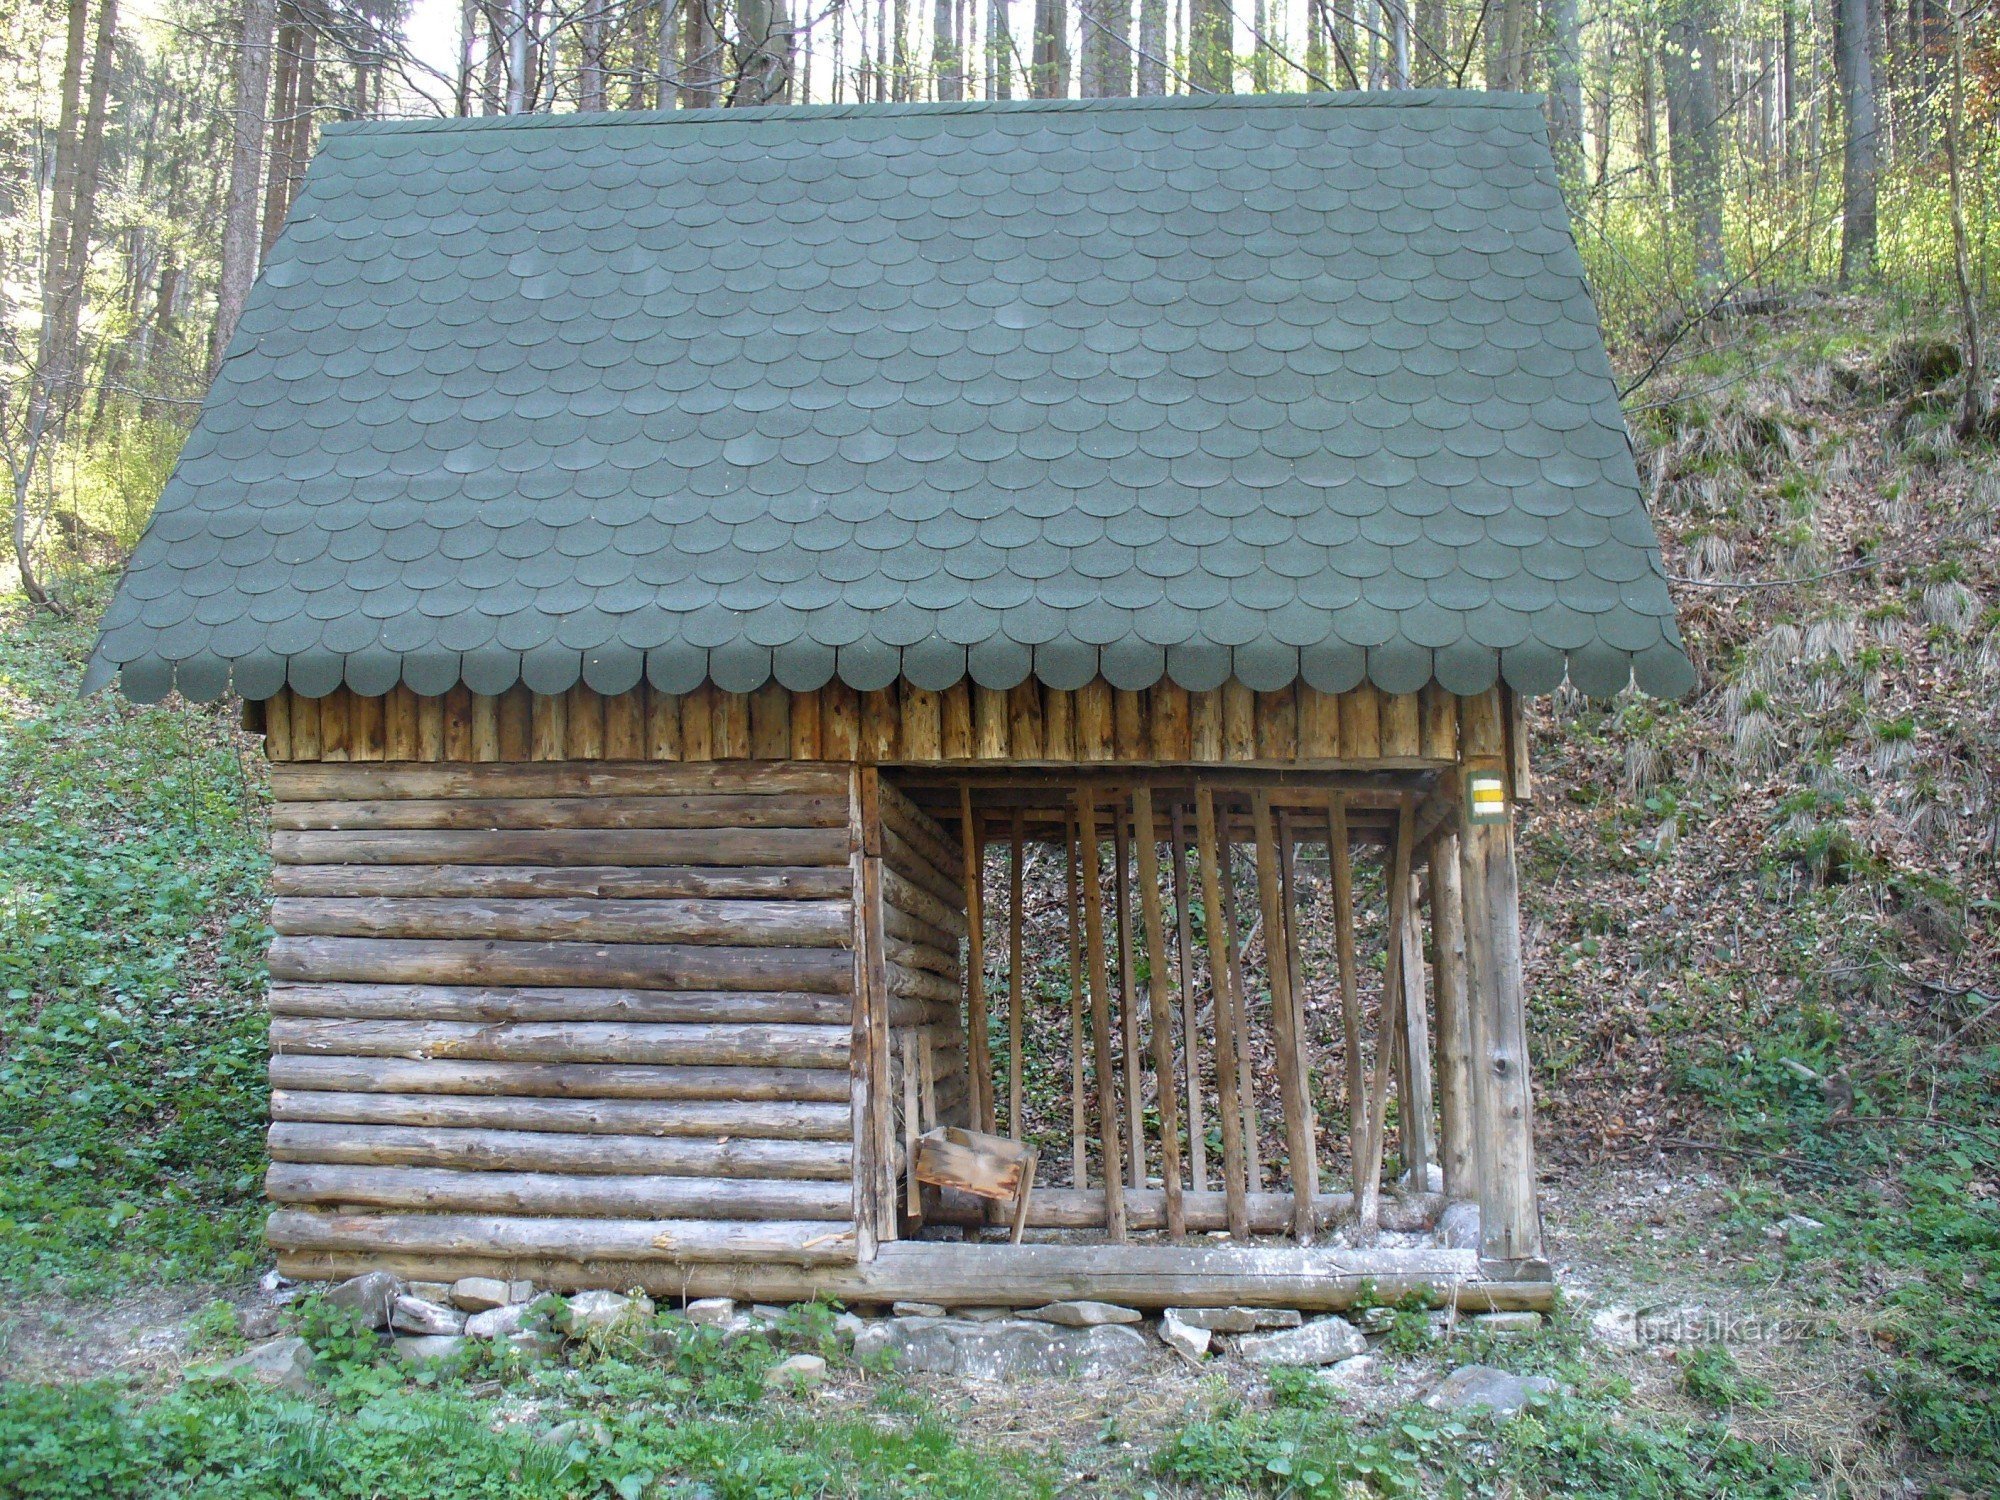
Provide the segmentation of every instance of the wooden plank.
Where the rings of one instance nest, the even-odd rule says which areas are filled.
[[[1237,1038],[1237,1097],[1243,1118],[1244,1168],[1248,1191],[1262,1189],[1261,1126],[1257,1104],[1254,1053],[1254,1025],[1244,973],[1245,962],[1237,912],[1231,830],[1226,824],[1220,830],[1219,866],[1221,905],[1221,926],[1226,940],[1229,995]]]
[[[1410,918],[1408,906],[1409,878],[1414,828],[1414,802],[1406,797],[1400,813],[1388,873],[1389,918],[1384,940],[1386,959],[1381,1008],[1377,1025],[1376,1058],[1369,1094],[1368,1141],[1364,1164],[1366,1184],[1357,1190],[1357,1233],[1370,1236],[1377,1227],[1378,1184],[1385,1145],[1387,1096],[1394,1041],[1402,1027],[1404,994],[1403,977],[1404,931]]]
[[[852,1110],[847,1103],[810,1103],[785,1100],[750,1102],[729,1099],[667,1102],[641,1099],[538,1098],[297,1090],[279,1088],[269,1096],[273,1121],[366,1125],[393,1125],[647,1137],[706,1137],[717,1142],[743,1138],[839,1142],[851,1163]]]
[[[863,693],[861,697],[861,718],[860,757],[864,762],[883,763],[898,760],[900,719],[897,688],[893,686]]]
[[[1057,763],[1069,763],[1079,759],[1076,732],[1076,701],[1074,692],[1049,688],[1043,694],[1044,734],[1044,759]]]
[[[1067,973],[1069,978],[1069,1038],[1070,1114],[1072,1161],[1071,1182],[1080,1187],[1087,1183],[1086,1116],[1084,1100],[1083,990],[1079,837],[1073,817],[1065,820]]]
[[[852,1227],[824,1220],[730,1222],[699,1218],[514,1217],[439,1213],[409,1214],[318,1213],[294,1210],[273,1212],[266,1225],[267,1242],[280,1251],[354,1252],[374,1256],[398,1254],[567,1258],[580,1263],[643,1262],[766,1262],[775,1266],[852,1261],[855,1249]]]
[[[921,1220],[924,1204],[921,1184],[916,1172],[917,1143],[922,1130],[921,1115],[921,1066],[919,1056],[919,1039],[912,1030],[897,1034],[901,1107],[901,1133],[905,1174],[904,1215],[913,1222]]]
[[[904,683],[900,695],[901,724],[900,729],[902,758],[913,761],[936,761],[942,758],[941,700],[939,694]]]
[[[565,696],[536,693],[531,700],[531,758],[539,763],[567,760],[567,700]],[[426,755],[422,758],[427,760],[437,758]]]
[[[1222,761],[1224,741],[1222,693],[1220,688],[1190,693],[1190,730],[1191,758],[1197,762],[1209,763]]]
[[[1224,906],[1218,861],[1218,835],[1212,787],[1204,783],[1196,788],[1196,849],[1209,954],[1217,1061],[1218,1111],[1223,1152],[1222,1178],[1227,1201],[1228,1233],[1239,1240],[1249,1235],[1236,1014],[1230,990],[1231,963],[1225,925],[1219,916]]]
[[[279,802],[271,808],[270,823],[274,830],[403,831],[603,828],[740,829],[783,827],[832,829],[846,826],[841,797],[824,793],[781,795],[734,794],[722,789],[712,794],[685,796],[620,796],[348,800]]]
[[[445,701],[442,695],[417,695],[416,700],[417,740],[417,760],[424,763],[436,763],[445,759]]]
[[[1146,1160],[1141,1069],[1141,1051],[1130,904],[1131,851],[1127,820],[1123,808],[1111,808],[1114,854],[1114,912],[1117,942],[1117,1002],[1120,1034],[1129,1181],[1133,1188],[1146,1186]]]
[[[712,750],[717,760],[743,760],[753,758],[751,710],[751,695],[746,693],[730,693],[717,691],[713,701],[715,718],[712,736]]]
[[[1302,683],[1298,685],[1299,759],[1309,761],[1338,759],[1341,753],[1339,734],[1339,697]]]
[[[1020,1193],[1023,1172],[1033,1151],[999,1136],[952,1127],[930,1129],[914,1141],[911,1174],[914,1179],[932,1185],[950,1187],[983,1199],[1015,1199]]]
[[[816,761],[822,757],[822,734],[821,695],[816,691],[793,691],[790,695],[789,722],[791,758],[796,761]]]
[[[1425,685],[1420,695],[1420,728],[1419,735],[1422,755],[1427,758],[1444,761],[1455,761],[1458,755],[1457,698],[1435,682]]]
[[[775,828],[767,829],[682,829],[359,831],[273,831],[271,842],[273,860],[284,864],[490,864],[573,866],[619,864],[641,867],[691,865],[738,866],[832,865],[846,861],[848,851],[844,829]]]
[[[1520,694],[1507,687],[1502,694],[1505,713],[1505,740],[1509,779],[1509,798],[1517,804],[1533,801],[1533,781],[1531,765],[1531,742],[1525,718],[1524,702]]]
[[[1115,731],[1113,719],[1112,693],[1109,684],[1098,677],[1077,690],[1075,696],[1075,734],[1078,760],[1085,762],[1107,762],[1115,759]]]
[[[835,762],[852,762],[858,759],[860,743],[860,712],[858,696],[854,689],[835,678],[821,689],[821,748],[824,759]]]
[[[1345,1085],[1350,1124],[1349,1145],[1352,1191],[1357,1205],[1365,1207],[1371,1195],[1372,1180],[1364,1176],[1368,1152],[1369,1117],[1366,1106],[1366,1081],[1355,928],[1355,913],[1351,847],[1345,797],[1337,792],[1328,807],[1330,867],[1335,919],[1337,968],[1341,1000]]]
[[[596,945],[587,943],[418,940],[280,936],[270,946],[269,970],[273,979],[386,983],[488,983],[532,986],[574,984],[602,987],[777,990],[842,993],[851,985],[851,961],[843,950],[625,943]]]
[[[494,762],[500,760],[498,699],[490,695],[474,694],[471,701],[471,758],[478,762]]]
[[[692,763],[707,763],[717,759],[716,732],[719,692],[710,682],[703,682],[681,697],[681,739],[683,760]]]
[[[842,902],[568,899],[475,899],[344,897],[286,897],[274,902],[270,924],[279,935],[725,944],[759,946],[846,947],[851,940],[851,910]]]
[[[731,899],[845,900],[850,894],[850,873],[838,867],[638,867],[606,866],[542,867],[495,865],[278,865],[272,866],[268,886],[275,896],[529,898],[593,897],[643,900],[676,898]]]
[[[1168,960],[1161,903],[1156,841],[1158,832],[1150,789],[1142,786],[1133,792],[1133,818],[1137,847],[1137,871],[1147,964],[1153,1072],[1161,1123],[1162,1175],[1168,1231],[1177,1239],[1186,1234],[1179,1138],[1178,1094],[1172,1037],[1172,1015],[1168,987]]]
[[[1181,1007],[1182,1054],[1188,1126],[1190,1183],[1195,1191],[1208,1190],[1207,1153],[1200,1065],[1200,1030],[1195,987],[1190,903],[1186,867],[1186,838],[1183,806],[1176,802],[1171,815],[1172,886],[1176,911],[1176,935]]]
[[[1242,762],[1254,760],[1257,754],[1254,693],[1232,677],[1221,689],[1222,723],[1222,758],[1227,761]]]
[[[1076,791],[1088,988],[1090,996],[1102,1177],[1106,1209],[1106,1232],[1115,1243],[1126,1239],[1117,1095],[1113,1062],[1107,956],[1104,930],[1096,810],[1090,788]]]
[[[603,746],[604,758],[619,761],[646,759],[644,686],[602,698]],[[475,743],[478,737],[475,724]],[[481,756],[480,759],[497,758]]]
[[[941,694],[941,740],[943,757],[948,760],[961,761],[974,758],[975,744],[972,699],[972,686],[969,679],[960,679]]]
[[[406,684],[397,683],[388,690],[383,699],[384,727],[384,755],[386,760],[394,762],[419,760],[417,696]]]
[[[1016,1141],[1022,1140],[1024,1095],[1022,1056],[1023,1031],[1024,905],[1024,817],[1018,808],[1013,815],[1010,843],[1008,933],[1008,998],[1007,1002],[1009,1133]]]
[[[775,763],[721,767],[666,764],[438,765],[326,765],[273,767],[271,782],[274,799],[279,802],[358,801],[395,799],[662,796],[840,794],[843,772],[837,767]]]
[[[850,1059],[847,1026],[666,1024],[627,1022],[459,1022],[420,1020],[364,1020],[275,1015],[270,1020],[270,1047],[274,1054],[496,1061],[619,1062],[659,1065],[845,1067]]]
[[[1009,759],[1009,718],[1006,692],[974,684],[972,691],[972,703],[974,738],[974,757],[979,760],[1000,762]]]
[[[749,1102],[772,1101],[846,1103],[849,1097],[849,1070],[720,1066],[646,1066],[625,1064],[512,1062],[303,1055],[280,1055],[269,1058],[269,1080],[273,1088],[311,1091],[445,1095]]]
[[[1042,1188],[1037,1191],[1027,1219],[1031,1228],[1072,1230],[1095,1228],[1103,1219],[1102,1195],[1098,1189]],[[1445,1202],[1441,1195],[1394,1194],[1384,1197],[1381,1213],[1382,1227],[1404,1233],[1432,1232]],[[1259,1192],[1247,1196],[1247,1211],[1251,1235],[1283,1236],[1293,1232],[1297,1204],[1290,1192]],[[1183,1194],[1183,1216],[1187,1228],[1199,1234],[1227,1231],[1226,1193],[1212,1191]],[[1167,1196],[1161,1188],[1127,1192],[1127,1222],[1131,1229],[1160,1230],[1168,1227]],[[1317,1194],[1311,1207],[1314,1229],[1336,1229],[1352,1216],[1353,1202],[1350,1193]]]
[[[268,1131],[268,1152],[273,1161],[304,1164],[431,1168],[458,1171],[548,1172],[593,1176],[656,1176],[846,1182],[852,1168],[849,1143],[776,1140],[692,1140],[682,1137],[620,1136],[506,1129],[280,1121]]]
[[[321,751],[321,718],[319,700],[303,697],[294,691],[286,689],[291,708],[292,728],[292,762],[271,767],[274,782],[298,763],[318,763]]]
[[[266,1005],[272,1015],[360,1019],[476,1021],[613,1021],[742,1024],[786,1022],[816,1025],[845,1025],[851,1018],[851,1002],[847,996],[803,993],[680,992],[636,989],[317,983],[279,983],[271,986]]]
[[[1113,740],[1115,759],[1126,764],[1147,760],[1151,748],[1146,721],[1146,695],[1143,691],[1112,689]]]
[[[525,684],[516,682],[500,697],[497,709],[498,760],[505,762],[524,762],[531,759],[532,739],[532,693]]]
[[[1419,878],[1414,872],[1409,877],[1402,968],[1403,987],[1402,1076],[1403,1091],[1398,1112],[1404,1140],[1403,1165],[1412,1189],[1425,1190],[1434,1153],[1433,1130],[1434,1098],[1427,999],[1425,985]]]
[[[1039,760],[1043,756],[1045,746],[1041,688],[1039,682],[1031,676],[1008,691],[1007,698],[1009,755],[1016,762]]]
[[[893,1179],[895,1157],[890,1089],[890,982],[881,917],[887,883],[882,826],[880,773],[872,767],[856,767],[851,774],[854,812],[851,835],[855,854],[858,893],[855,989],[856,1009],[852,1035],[851,1090],[856,1136],[856,1198],[854,1219],[858,1257],[873,1258],[879,1242],[893,1240],[898,1230]]]
[[[1382,695],[1379,721],[1381,754],[1386,758],[1398,759],[1417,758],[1422,755],[1419,703],[1418,695],[1412,693]]]
[[[772,679],[748,695],[747,709],[749,718],[749,754],[752,759],[783,762],[791,755],[791,730],[790,723],[791,693],[781,684]]]
[[[349,708],[350,759],[361,762],[379,762],[385,759],[386,741],[383,700],[378,696],[350,694]]]
[[[1339,710],[1339,727],[1342,758],[1355,763],[1379,759],[1381,754],[1381,692],[1371,683],[1363,682],[1342,697]]]
[[[344,687],[338,687],[320,700],[320,755],[322,760],[345,761],[350,760],[350,704],[353,695]]]
[[[1289,685],[1278,690],[1258,693],[1255,699],[1256,756],[1262,760],[1289,762],[1297,759],[1299,714],[1296,689]]]
[[[265,748],[267,758],[276,761],[288,760],[291,755],[291,696],[288,689],[281,688],[263,703]]]
[[[265,1174],[265,1192],[274,1202],[467,1213],[626,1218],[649,1212],[675,1217],[748,1220],[836,1220],[852,1215],[851,1185],[743,1179],[630,1176],[584,1177],[553,1173],[288,1163],[274,1161]]]
[[[1296,872],[1297,829],[1294,810],[1286,809],[1277,814],[1281,908],[1285,915],[1284,953],[1293,1001],[1298,1058],[1297,1074],[1310,1151],[1305,1164],[1308,1189],[1316,1197],[1320,1191],[1318,1152],[1318,1112],[1313,1096],[1313,1083],[1318,1074],[1307,1013],[1307,989],[1304,974],[1299,890]]]
[[[1303,1242],[1313,1233],[1312,1135],[1308,1121],[1310,1106],[1300,1072],[1299,1027],[1288,954],[1291,915],[1280,901],[1277,845],[1268,793],[1260,789],[1253,795],[1252,808],[1258,892],[1262,915],[1267,974],[1271,990],[1279,1089],[1295,1205],[1292,1233]]]
[[[590,761],[605,759],[605,711],[603,697],[585,682],[578,682],[568,690],[566,740],[568,759]],[[466,758],[447,754],[450,759]]]
[[[1163,678],[1148,691],[1148,727],[1150,738],[1150,755],[1153,760],[1168,763],[1188,762],[1192,755],[1189,695],[1186,690],[1168,679]]]
[[[1470,1088],[1471,1057],[1465,987],[1465,939],[1462,904],[1459,839],[1456,831],[1446,830],[1432,846],[1428,867],[1434,955],[1433,973],[1437,1027],[1437,1078],[1440,1108],[1440,1157],[1446,1197],[1464,1197],[1474,1186]]]

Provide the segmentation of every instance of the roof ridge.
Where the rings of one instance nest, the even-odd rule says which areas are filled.
[[[1539,95],[1460,88],[1367,91],[1320,91],[1296,94],[1167,96],[803,105],[558,113],[328,122],[322,132],[331,135],[411,134],[555,128],[600,129],[654,125],[688,127],[708,123],[747,124],[769,120],[822,121],[831,119],[936,118],[965,115],[1156,112],[1172,115],[1222,109],[1398,109],[1435,107],[1517,109],[1540,109]]]

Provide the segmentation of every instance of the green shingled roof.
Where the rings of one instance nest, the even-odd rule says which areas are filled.
[[[1414,687],[1551,689],[1685,691],[1691,683],[1605,354],[1534,100],[1489,93],[1417,93],[618,114],[331,127],[105,625],[85,686],[120,675],[133,698],[415,688],[661,687],[916,683],[1151,683]]]

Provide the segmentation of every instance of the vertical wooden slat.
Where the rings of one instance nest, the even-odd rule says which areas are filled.
[[[441,695],[430,696],[418,695],[416,699],[417,759],[426,763],[435,763],[445,759],[445,698]]]
[[[893,1034],[899,1053],[900,1090],[905,1170],[905,1214],[914,1220],[922,1214],[921,1184],[916,1173],[917,1141],[922,1129],[920,1102],[920,1071],[918,1057],[918,1032],[913,1028],[907,1028]]]
[[[780,761],[789,759],[791,754],[790,691],[772,679],[749,695],[750,737],[750,757],[757,760]]]
[[[1076,793],[1081,855],[1082,893],[1094,1053],[1100,1148],[1107,1235],[1116,1243],[1127,1239],[1116,1085],[1113,1057],[1096,808],[1088,787]]]
[[[1420,748],[1424,758],[1454,762],[1457,757],[1457,699],[1436,682],[1425,685],[1420,695]]]
[[[384,695],[384,728],[385,758],[390,761],[415,761],[419,759],[418,715],[416,694],[405,684],[398,683]]]
[[[962,878],[968,930],[967,995],[968,1064],[971,1071],[973,1113],[977,1128],[990,1134],[994,1128],[994,1105],[985,979],[982,831],[974,815],[969,787],[960,785],[960,818],[963,855]]]
[[[1267,973],[1271,991],[1279,1089],[1294,1200],[1293,1235],[1303,1242],[1311,1238],[1313,1226],[1311,1169],[1312,1149],[1300,1063],[1298,1025],[1288,954],[1288,914],[1281,905],[1278,872],[1278,850],[1268,794],[1260,789],[1252,795],[1252,815],[1259,902],[1262,914]]]
[[[319,700],[303,697],[288,688],[286,694],[290,703],[292,739],[292,759],[303,762],[318,762],[321,754],[321,721]]]
[[[1377,1029],[1375,1070],[1370,1089],[1365,1194],[1357,1194],[1356,1213],[1357,1231],[1364,1237],[1372,1236],[1379,1228],[1379,1181],[1385,1146],[1387,1100],[1392,1051],[1403,1026],[1404,985],[1403,980],[1405,927],[1409,920],[1408,897],[1414,823],[1414,801],[1406,795],[1399,806],[1388,876],[1389,921],[1385,936],[1386,964]]]
[[[525,684],[517,682],[500,697],[497,710],[499,759],[508,762],[524,762],[531,758],[532,736],[532,694]]]
[[[1298,757],[1298,708],[1295,687],[1288,685],[1283,689],[1255,694],[1254,711],[1257,759],[1290,763]]]
[[[459,682],[446,691],[443,697],[443,760],[456,764],[473,760],[472,716],[474,696],[468,687]]]
[[[1075,714],[1075,695],[1071,691],[1049,688],[1044,691],[1044,758],[1052,762],[1069,763],[1078,760]]]
[[[850,867],[854,893],[854,1001],[850,1048],[850,1097],[854,1150],[854,1196],[857,1256],[863,1262],[873,1259],[878,1234],[893,1236],[893,1205],[885,1209],[882,1203],[889,1159],[881,1149],[886,1134],[880,1120],[889,1083],[886,1068],[878,1065],[875,1047],[877,1011],[887,1003],[885,954],[879,944],[883,940],[879,829],[879,810],[867,779],[875,773],[856,766],[849,776]]]
[[[1399,1115],[1404,1143],[1403,1164],[1413,1191],[1427,1191],[1430,1165],[1434,1157],[1433,1138],[1434,1101],[1429,1024],[1424,969],[1419,877],[1414,872],[1409,876],[1402,975],[1404,985],[1402,1042],[1403,1050]]]
[[[603,699],[604,753],[606,760],[621,761],[645,760],[645,687],[642,683],[626,691]]]
[[[291,731],[291,695],[289,690],[281,687],[264,702],[264,720],[265,750],[267,759],[277,763],[292,759]]]
[[[1017,808],[1013,811],[1010,835],[1008,946],[1008,1057],[1009,1135],[1019,1142],[1023,1137],[1023,1083],[1022,1050],[1024,890],[1024,814]]]
[[[602,697],[586,683],[579,681],[566,692],[567,710],[566,742],[568,759],[598,761],[604,758],[605,715]]]
[[[320,756],[324,762],[346,762],[350,757],[350,704],[353,696],[345,687],[338,687],[320,700]]]
[[[1222,926],[1227,946],[1230,992],[1238,1039],[1237,1054],[1238,1062],[1237,1095],[1243,1119],[1244,1165],[1247,1187],[1252,1191],[1262,1191],[1261,1124],[1257,1105],[1253,1039],[1254,1027],[1248,991],[1244,979],[1244,961],[1233,872],[1233,809],[1225,811],[1221,828],[1220,865]]]
[[[739,760],[749,758],[751,753],[750,695],[716,690],[711,697],[711,707],[714,718],[711,746],[712,756],[717,760]]]
[[[1151,759],[1168,763],[1182,763],[1192,758],[1189,713],[1189,696],[1186,690],[1163,677],[1148,692],[1148,711]]]
[[[935,761],[942,758],[941,701],[938,693],[904,683],[901,688],[899,708],[900,714],[901,758],[908,761]]]
[[[499,738],[498,698],[492,695],[474,694],[471,705],[471,755],[475,762],[496,762],[500,759]]]
[[[682,739],[682,758],[689,762],[709,762],[716,758],[714,741],[715,719],[714,705],[718,694],[712,683],[705,681],[681,697]]]
[[[1363,682],[1342,697],[1339,709],[1339,727],[1342,759],[1350,761],[1371,761],[1380,757],[1380,692],[1371,683]]]
[[[973,724],[972,685],[969,679],[962,678],[942,692],[940,705],[942,754],[946,760],[968,760],[973,757],[975,745]]]
[[[1010,758],[1017,763],[1042,759],[1044,755],[1044,733],[1040,683],[1031,676],[1007,692],[1009,748]]]
[[[1175,1240],[1185,1237],[1186,1229],[1179,1142],[1178,1093],[1172,1037],[1171,1005],[1168,990],[1168,959],[1162,914],[1156,839],[1158,834],[1150,788],[1142,785],[1133,791],[1134,838],[1137,844],[1137,870],[1147,968],[1152,1060],[1160,1123],[1162,1175],[1168,1231]]]
[[[1374,1193],[1373,1179],[1364,1177],[1367,1154],[1368,1121],[1356,936],[1351,842],[1344,794],[1336,791],[1329,802],[1328,817],[1331,881],[1335,920],[1337,969],[1341,1000],[1345,1086],[1349,1115],[1349,1150],[1352,1192],[1358,1216]]]
[[[1318,1114],[1312,1091],[1317,1069],[1307,1013],[1307,992],[1304,975],[1299,888],[1296,870],[1296,831],[1291,810],[1280,810],[1277,819],[1281,911],[1284,916],[1284,957],[1290,984],[1295,1028],[1298,1078],[1309,1153],[1305,1168],[1310,1193],[1319,1193]]]
[[[531,707],[531,756],[534,761],[559,761],[566,757],[567,702],[564,695],[537,694],[533,696]]]
[[[1007,695],[1004,691],[975,685],[972,691],[975,758],[982,761],[1003,762],[1008,759],[1009,748]]]
[[[1208,1191],[1207,1153],[1200,1062],[1200,1033],[1194,975],[1190,904],[1186,866],[1186,837],[1183,808],[1176,802],[1171,817],[1172,884],[1176,911],[1176,933],[1181,1003],[1182,1058],[1188,1127],[1190,1183],[1194,1191]]]
[[[1202,784],[1196,790],[1196,849],[1209,955],[1216,1048],[1218,1107],[1223,1155],[1222,1171],[1229,1235],[1244,1240],[1249,1232],[1239,1088],[1239,1065],[1236,1021],[1230,992],[1230,962],[1225,925],[1219,918],[1223,905],[1217,854],[1220,849],[1212,789]]]
[[[1380,729],[1381,752],[1385,758],[1412,759],[1421,756],[1420,708],[1418,695],[1414,693],[1384,694],[1381,700]]]
[[[1117,929],[1118,999],[1127,1141],[1127,1164],[1131,1186],[1136,1189],[1146,1186],[1146,1161],[1140,1052],[1141,1043],[1135,980],[1129,889],[1131,870],[1130,836],[1123,809],[1114,803],[1111,809],[1114,855],[1114,915]]]
[[[1114,689],[1112,694],[1114,755],[1119,762],[1128,764],[1147,759],[1151,749],[1146,727],[1146,696],[1142,691]]]
[[[1224,752],[1222,689],[1212,689],[1190,693],[1190,758],[1197,762],[1209,763],[1222,761]]]
[[[860,734],[859,701],[855,689],[834,678],[821,689],[821,751],[826,760],[852,762],[859,758]]]
[[[1083,991],[1079,854],[1079,835],[1073,818],[1065,818],[1066,877],[1066,923],[1069,988],[1072,1171],[1072,1186],[1080,1188],[1087,1185],[1086,1114],[1084,1100],[1083,1035]]]
[[[666,693],[649,686],[646,719],[646,752],[648,760],[678,762],[683,756],[682,721],[682,699],[680,695]]]
[[[898,756],[898,696],[894,685],[864,693],[861,700],[861,754],[863,760],[878,763],[894,761]]]
[[[795,691],[790,694],[789,722],[790,732],[790,758],[795,761],[808,762],[822,760],[822,700],[819,691]]]
[[[1428,866],[1434,960],[1433,969],[1437,1031],[1437,1078],[1440,1112],[1440,1159],[1447,1197],[1464,1197],[1472,1186],[1472,1146],[1469,1086],[1470,1056],[1465,987],[1465,949],[1458,834],[1446,828],[1433,843]]]
[[[361,762],[379,762],[385,759],[384,703],[380,696],[356,694],[349,698],[349,734],[351,759]]]
[[[1340,757],[1339,720],[1339,698],[1302,683],[1298,685],[1299,757],[1304,760],[1334,760]]]
[[[1075,730],[1078,759],[1085,762],[1102,762],[1112,760],[1114,753],[1114,733],[1111,692],[1108,682],[1098,677],[1078,690],[1075,695]]]
[[[1506,750],[1509,773],[1509,797],[1512,802],[1523,803],[1533,799],[1533,781],[1531,767],[1531,744],[1525,718],[1524,704],[1522,696],[1509,687],[1502,690],[1506,716]]]
[[[1222,758],[1233,763],[1256,759],[1255,696],[1250,689],[1232,678],[1221,689],[1223,743]]]

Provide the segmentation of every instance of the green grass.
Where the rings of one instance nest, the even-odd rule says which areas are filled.
[[[0,1283],[88,1290],[122,1280],[208,1280],[247,1273],[256,1261],[264,1065],[262,884],[266,863],[253,788],[225,709],[135,708],[111,693],[76,697],[89,626],[10,608],[0,620]]]

